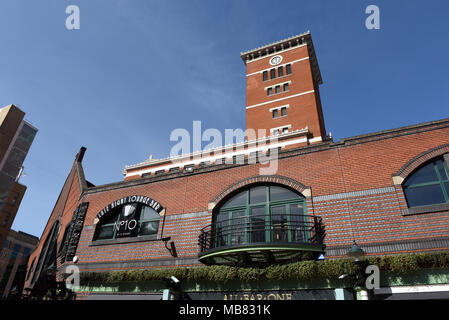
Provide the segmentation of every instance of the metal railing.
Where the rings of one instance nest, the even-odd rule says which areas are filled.
[[[298,215],[272,214],[269,216],[247,216],[224,220],[216,222],[201,229],[199,240],[200,252],[202,253],[208,250],[231,246],[236,246],[254,244],[273,244],[278,243],[323,245],[325,235],[324,226],[320,217],[308,215]]]

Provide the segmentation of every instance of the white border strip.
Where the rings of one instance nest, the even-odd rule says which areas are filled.
[[[280,142],[272,144],[256,146],[255,148],[251,148],[242,150],[237,150],[229,152],[224,151],[224,153],[217,153],[211,152],[210,156],[203,156],[197,159],[190,159],[185,161],[181,161],[177,163],[172,163],[162,166],[150,168],[146,168],[136,171],[129,173],[125,173],[125,178],[133,176],[139,176],[145,173],[153,173],[160,170],[168,170],[171,168],[181,168],[187,165],[194,164],[198,164],[202,162],[215,161],[224,158],[230,159],[234,156],[243,155],[248,155],[251,153],[261,151],[267,151],[270,149],[282,148],[289,145],[301,143],[307,143],[308,140],[307,137],[300,137],[300,138],[288,140],[284,142]]]
[[[280,101],[291,98],[315,92],[315,90],[310,90],[312,91],[309,91],[293,95],[292,95],[285,97],[277,99],[262,103],[250,106],[247,106],[246,109],[249,109],[264,105],[277,102]]]
[[[402,293],[415,293],[438,292],[442,292],[449,291],[449,284],[439,284],[437,285],[428,285],[408,286],[388,287],[376,289],[374,289],[374,293],[377,294],[392,294],[397,293],[395,294]]]
[[[276,130],[283,130],[284,128],[291,129],[292,125],[291,127],[291,124],[287,124],[289,125],[285,125],[273,128],[270,129],[270,134],[273,135],[273,132]]]
[[[263,59],[269,57],[276,55],[280,55],[281,53],[285,52],[299,48],[306,46],[307,46],[307,43],[305,43],[303,44],[285,49],[266,55],[256,58],[249,60],[247,60],[245,59],[246,64]],[[261,48],[260,50],[254,49],[256,50],[251,50],[252,52],[257,51],[263,51],[267,48],[263,49]],[[251,53],[243,53],[243,55],[247,55]],[[266,46],[268,47],[272,46],[270,45]]]

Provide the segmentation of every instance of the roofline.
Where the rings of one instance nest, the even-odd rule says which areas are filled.
[[[439,120],[426,122],[372,133],[345,138],[335,142],[328,140],[322,143],[285,150],[280,151],[279,156],[282,158],[302,155],[314,152],[318,152],[343,147],[380,140],[393,138],[404,135],[419,133],[428,130],[435,130],[449,127],[449,118]],[[247,165],[245,164],[222,164],[218,165],[213,165],[200,168],[191,173],[186,173],[182,171],[174,173],[168,173],[164,175],[115,182],[88,188],[82,196],[116,189],[125,188],[156,182],[213,171],[227,169],[238,166]],[[427,128],[433,126],[433,128]]]
[[[290,48],[291,46],[292,41],[294,43],[298,41],[296,40],[303,40],[304,37],[309,36],[311,35],[310,31],[307,31],[307,32],[290,37],[279,41],[275,42],[259,47],[243,52],[240,53],[241,56],[243,61],[245,62],[246,60],[244,56],[246,56],[264,51],[269,50],[275,48],[280,48],[280,50],[283,50],[282,45],[289,45]]]
[[[319,67],[310,31],[279,41],[241,53],[241,57],[245,65],[255,59],[262,58],[266,56],[278,53],[282,53],[283,51],[287,50],[301,46],[307,45],[309,59],[312,69],[314,81],[319,84],[323,84],[322,76]]]

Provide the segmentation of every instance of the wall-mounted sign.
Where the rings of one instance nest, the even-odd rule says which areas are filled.
[[[273,57],[269,60],[270,65],[275,66],[273,65],[277,65],[281,63],[283,59],[283,57],[279,55],[277,55]]]
[[[60,254],[61,256],[61,262],[63,263],[66,261],[72,261],[76,253],[77,248],[87,210],[89,203],[87,202],[82,202],[76,209],[73,215],[72,220],[68,227],[67,231],[67,235],[64,240],[63,247]]]
[[[137,229],[138,224],[136,216],[137,208],[137,203],[127,204],[123,205],[120,215],[119,221],[114,223],[114,230],[116,230],[116,238],[125,237],[136,236],[138,228]]]
[[[273,291],[269,290],[265,291],[251,291],[243,292],[245,291],[223,292],[192,292],[186,293],[190,299],[195,300],[231,300],[235,301],[256,300],[262,301],[271,300],[335,300],[335,290],[331,289],[307,289],[305,290],[287,290]]]
[[[157,201],[145,196],[134,195],[132,196],[128,196],[120,199],[113,202],[107,206],[96,215],[97,219],[100,219],[110,211],[115,208],[122,205],[126,204],[135,203],[141,203],[146,205],[150,207],[156,211],[158,213],[162,213],[160,212],[164,209],[163,208]],[[127,214],[130,215],[130,212],[128,211]],[[132,210],[130,208],[126,210]]]

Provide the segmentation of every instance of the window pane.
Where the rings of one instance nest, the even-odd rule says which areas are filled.
[[[231,231],[231,244],[237,244],[244,243],[245,241],[246,223],[245,210],[238,210],[240,211],[236,211],[232,212],[231,228],[230,233]]]
[[[115,209],[111,211],[104,216],[103,217],[100,222],[102,226],[103,225],[108,224],[112,224],[116,222],[117,220],[118,210]],[[120,210],[121,212],[121,207]]]
[[[287,115],[287,108],[285,107],[284,106],[281,110],[281,115],[283,116]]]
[[[297,203],[295,204],[291,204],[290,209],[290,213],[292,217],[292,221],[301,220],[304,218],[297,215],[304,215],[304,203]]]
[[[291,65],[289,64],[287,65],[286,66],[286,74],[291,74]]]
[[[405,186],[409,186],[411,185],[425,183],[438,181],[438,178],[435,171],[433,163],[428,163],[411,174],[411,175],[407,180],[404,185]]]
[[[289,84],[287,83],[286,82],[283,86],[283,91],[288,91],[289,89]]]
[[[302,198],[301,196],[290,190],[282,187],[274,186],[270,186],[270,201],[288,200],[293,199],[298,199]]]
[[[254,204],[267,202],[266,201],[266,188],[265,186],[261,186],[259,187],[255,187],[251,189],[250,190],[250,204]]]
[[[268,79],[268,73],[269,72],[265,71],[263,73],[263,81],[267,81]]]
[[[26,257],[28,257],[30,255],[31,249],[29,248],[25,248],[23,252],[23,256]]]
[[[215,243],[215,246],[222,246],[227,245],[227,233],[229,230],[229,217],[230,213],[228,212],[219,212],[215,217],[214,233],[214,237],[213,239]]]
[[[98,232],[96,239],[96,240],[107,239],[112,239],[113,237],[113,226],[100,226]]]
[[[448,182],[444,183],[444,184],[446,192],[446,196],[447,194],[449,197],[449,182]]]
[[[282,66],[278,68],[278,75],[279,77],[283,76],[283,67]]]
[[[280,86],[276,86],[275,89],[275,93],[280,93],[281,89],[280,91]]]
[[[273,118],[277,118],[278,116],[278,110],[273,110]]]
[[[445,201],[442,190],[440,184],[436,184],[434,185],[427,186],[405,189],[404,190],[405,194],[409,207],[437,204],[444,203]]]
[[[251,240],[253,243],[256,242],[265,242],[265,207],[260,207],[256,208],[252,208],[251,211]]]
[[[276,77],[276,70],[275,69],[271,69],[270,71],[270,75],[271,79],[277,78]]]
[[[273,241],[287,241],[288,239],[288,232],[287,217],[286,206],[284,205],[285,206],[280,206],[272,207],[271,210],[271,218],[272,228],[273,234],[272,232]]]
[[[227,208],[239,206],[245,206],[246,204],[246,199],[247,191],[243,191],[234,196],[225,203],[222,207],[223,208]]]
[[[267,91],[267,95],[271,95],[273,91],[273,89],[272,88],[268,88]]]
[[[436,160],[436,165],[439,172],[440,176],[442,180],[448,180],[448,175],[445,169],[444,161],[441,159],[437,161]]]
[[[160,216],[155,210],[148,206],[142,206],[140,218],[140,220],[147,220],[156,219],[160,219]]]
[[[141,225],[139,234],[142,235],[148,235],[157,234],[159,223],[159,221],[151,221],[149,222],[143,222]]]
[[[306,242],[308,229],[307,228],[307,224],[305,223],[304,210],[304,206],[303,202],[298,204],[290,204],[290,221],[292,233],[292,241],[297,242]]]

